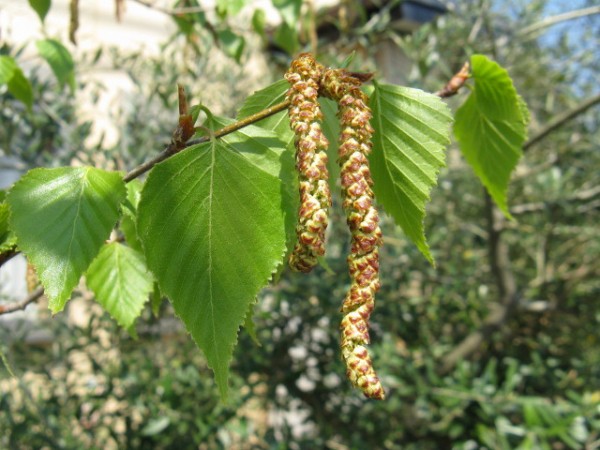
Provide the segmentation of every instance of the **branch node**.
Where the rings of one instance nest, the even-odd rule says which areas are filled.
[[[450,97],[456,95],[461,88],[462,88],[466,81],[471,76],[469,72],[470,67],[469,62],[465,62],[461,69],[456,73],[444,87],[434,94],[440,97],[445,98]]]

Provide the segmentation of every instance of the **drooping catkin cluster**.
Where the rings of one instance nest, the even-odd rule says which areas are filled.
[[[318,101],[319,82],[324,68],[310,54],[304,53],[293,61],[285,77],[291,86],[287,93],[287,97],[290,101],[289,113],[290,125],[295,134],[296,158],[296,167],[299,173],[300,205],[297,229],[297,242],[289,259],[289,264],[292,269],[302,272],[308,272],[317,265],[317,257],[323,255],[325,251],[324,243],[331,199],[328,181],[327,158],[326,150],[329,144],[322,131],[320,123],[323,117]]]
[[[372,189],[372,181],[367,157],[372,147],[371,138],[374,131],[369,122],[372,116],[368,103],[368,97],[360,89],[360,85],[371,77],[352,73],[342,69],[327,69],[323,74],[321,81],[321,93],[337,102],[339,106],[338,114],[341,128],[338,151],[343,198],[343,205],[352,237],[351,252],[348,258],[351,286],[342,306],[343,318],[341,323],[342,355],[346,365],[348,377],[354,386],[360,389],[367,398],[384,399],[384,392],[365,345],[370,343],[368,321],[374,306],[375,293],[380,289],[379,272],[379,247],[382,242],[378,213],[373,204],[374,196]]]

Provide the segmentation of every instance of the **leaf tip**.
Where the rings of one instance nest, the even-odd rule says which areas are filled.
[[[431,265],[434,268],[436,268],[436,263],[435,259],[432,254],[429,246],[425,239],[423,239],[423,241],[417,244],[418,249],[420,250],[422,254],[427,260]]]
[[[48,308],[50,311],[53,317],[57,314],[63,311],[65,306],[66,302],[58,298],[52,298],[49,294],[45,294],[48,296]]]

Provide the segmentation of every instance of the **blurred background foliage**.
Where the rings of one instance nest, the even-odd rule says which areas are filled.
[[[448,166],[441,174],[426,217],[427,236],[438,265],[433,269],[388,218],[383,220],[382,285],[372,319],[372,357],[389,395],[383,403],[365,400],[346,382],[338,348],[339,308],[348,284],[346,262],[349,244],[339,200],[335,198],[325,266],[306,276],[284,271],[276,284],[264,290],[253,313],[258,344],[243,329],[234,356],[229,404],[220,403],[210,370],[165,301],[157,318],[148,310],[137,324],[138,340],[119,328],[81,293],[91,319],[81,326],[69,325],[65,313],[51,319],[41,312],[40,327],[52,331],[52,342],[33,346],[17,328],[0,329],[0,346],[16,377],[0,370],[0,448],[145,448],[168,449],[194,448],[467,449],[589,449],[600,448],[600,243],[597,225],[600,221],[600,109],[592,108],[568,121],[526,151],[510,185],[509,198],[514,221],[500,219],[455,145],[448,150]],[[155,154],[169,138],[176,119],[176,81],[185,84],[193,96],[224,80],[227,87],[206,105],[231,117],[247,95],[271,80],[249,80],[244,69],[251,47],[267,58],[272,80],[279,79],[295,50],[317,50],[321,61],[338,66],[354,51],[351,69],[377,71],[378,77],[431,91],[439,90],[472,53],[485,53],[507,68],[531,112],[530,136],[534,136],[556,117],[598,94],[600,21],[597,15],[535,29],[543,18],[577,8],[593,7],[593,1],[477,1],[445,3],[445,12],[409,33],[396,27],[395,12],[405,3],[344,1],[327,12],[316,11],[313,3],[274,1],[284,20],[271,30],[257,8],[244,32],[227,21],[238,11],[221,9],[213,24],[208,14],[177,16],[178,33],[165,44],[161,58],[111,52],[110,62],[128,73],[135,86],[135,94],[124,100],[118,119],[122,137],[114,147],[85,143],[90,125],[75,115],[76,100],[34,69],[28,74],[37,100],[30,113],[6,91],[0,91],[0,141],[5,152],[16,156],[27,168],[82,163],[124,170]],[[402,71],[393,71],[381,60],[382,48],[402,62]],[[78,72],[95,64],[100,56],[86,53],[77,62]],[[216,46],[230,58],[218,68],[210,62]],[[100,87],[80,82],[79,88],[92,102]],[[20,50],[3,41],[2,53],[18,57]],[[454,110],[465,96],[449,100]],[[506,298],[507,276],[513,292]]]

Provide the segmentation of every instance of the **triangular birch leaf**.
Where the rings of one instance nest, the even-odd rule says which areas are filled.
[[[449,130],[452,119],[447,106],[437,96],[412,88],[376,83],[370,101],[373,114],[372,124],[375,129],[373,150],[370,160],[376,198],[428,260],[433,263],[433,259],[426,241],[423,224],[426,205],[430,199],[430,191],[437,183],[438,172],[445,164],[445,150],[449,142]]]
[[[510,217],[507,202],[507,193],[510,177],[522,154],[522,147],[527,135],[528,112],[524,100],[518,95],[506,70],[494,62],[481,55],[474,55],[471,59],[471,70],[474,87],[465,103],[456,111],[454,132],[464,156],[493,199],[506,216]]]
[[[109,236],[119,217],[119,207],[127,192],[121,174],[88,167],[47,168],[34,169],[25,174],[12,188],[6,197],[11,209],[10,226],[17,236],[18,245],[32,263],[49,299],[49,308],[54,313],[61,311],[78,281],[100,250],[103,243]]]
[[[100,252],[88,269],[86,277],[87,285],[94,293],[98,302],[123,328],[127,329],[131,327],[142,312],[144,305],[148,300],[153,286],[153,277],[148,271],[143,256],[131,248],[116,242],[104,245]]]
[[[275,134],[250,125],[240,131],[185,150],[155,167],[150,173],[143,190],[138,212],[138,231],[144,247],[148,265],[156,276],[162,291],[170,298],[177,313],[208,360],[223,398],[227,396],[229,366],[238,331],[247,314],[248,308],[281,262],[285,249],[284,208],[285,195],[281,179],[282,160],[289,156]],[[215,130],[231,122],[212,118],[204,125]]]

